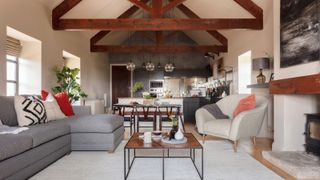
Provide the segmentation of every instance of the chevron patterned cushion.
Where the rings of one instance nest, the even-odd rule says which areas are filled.
[[[42,124],[47,122],[47,116],[44,104],[37,98],[32,96],[28,97],[20,96],[15,96],[14,100],[14,104],[17,115],[18,122],[19,126],[29,126],[38,124]]]

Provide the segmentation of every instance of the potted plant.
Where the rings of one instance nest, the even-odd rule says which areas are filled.
[[[143,104],[147,105],[151,105],[154,104],[154,99],[150,94],[149,92],[144,92],[142,93],[143,97]]]
[[[53,68],[57,78],[57,83],[58,85],[52,88],[53,93],[58,94],[56,93],[65,92],[68,94],[70,103],[73,103],[80,100],[80,98],[84,98],[88,96],[81,88],[79,83],[78,82],[79,78],[78,76],[80,72],[80,69],[78,68],[74,68],[72,69],[68,67],[64,66],[61,68],[57,67]]]
[[[135,82],[135,83],[132,89],[132,91],[135,92],[133,93],[138,92],[144,89],[144,85],[143,82],[139,81]]]

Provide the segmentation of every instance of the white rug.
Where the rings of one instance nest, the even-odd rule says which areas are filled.
[[[306,152],[289,152],[281,151],[283,152],[270,151],[266,151],[262,153],[264,158],[273,164],[286,172],[292,176],[298,179],[320,179],[320,158],[316,156],[311,154],[307,154]]]
[[[115,153],[111,154],[104,152],[73,152],[69,155],[64,157],[30,179],[34,180],[98,180],[102,179],[113,180],[123,180],[123,157],[123,148],[125,143],[123,142],[117,149]],[[233,153],[232,145],[226,141],[207,141],[204,146],[204,171],[205,173],[204,180],[211,180],[215,179],[222,180],[230,179],[245,180],[276,180],[281,178],[273,172],[261,164],[249,155],[241,150],[237,153]],[[198,175],[190,159],[165,159],[165,180],[199,180]],[[137,159],[134,163],[129,176],[128,180],[160,180],[162,172],[161,169],[162,159],[149,159]],[[177,150],[174,152],[181,154],[187,151]]]

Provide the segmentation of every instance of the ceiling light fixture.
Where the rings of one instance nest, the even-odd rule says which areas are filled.
[[[149,71],[154,71],[155,67],[154,62],[153,64],[150,60],[146,65],[146,70]]]
[[[132,71],[136,70],[135,69],[135,65],[131,60],[126,66],[127,70]]]

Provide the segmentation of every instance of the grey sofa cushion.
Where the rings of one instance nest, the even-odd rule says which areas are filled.
[[[66,121],[70,122],[69,123],[71,128],[71,133],[88,133],[86,132],[95,133],[111,133],[120,127],[123,126],[124,120],[122,116],[115,115],[99,114],[100,115],[85,116],[76,118],[72,118]]]
[[[14,105],[14,97],[12,97],[0,96],[0,118],[3,124],[5,125],[12,126],[16,126],[18,125],[16,113]]]
[[[23,135],[19,135],[21,134],[15,135],[10,134],[6,135],[0,135],[0,161],[14,156],[24,152],[32,148],[32,138],[31,136]]]
[[[63,122],[58,122],[59,120],[58,121],[48,122],[50,123],[36,125],[32,126],[29,126],[30,129],[21,133],[21,135],[27,135],[32,137],[33,141],[33,147],[35,147],[47,142],[64,135],[70,134],[70,127],[67,123]]]

